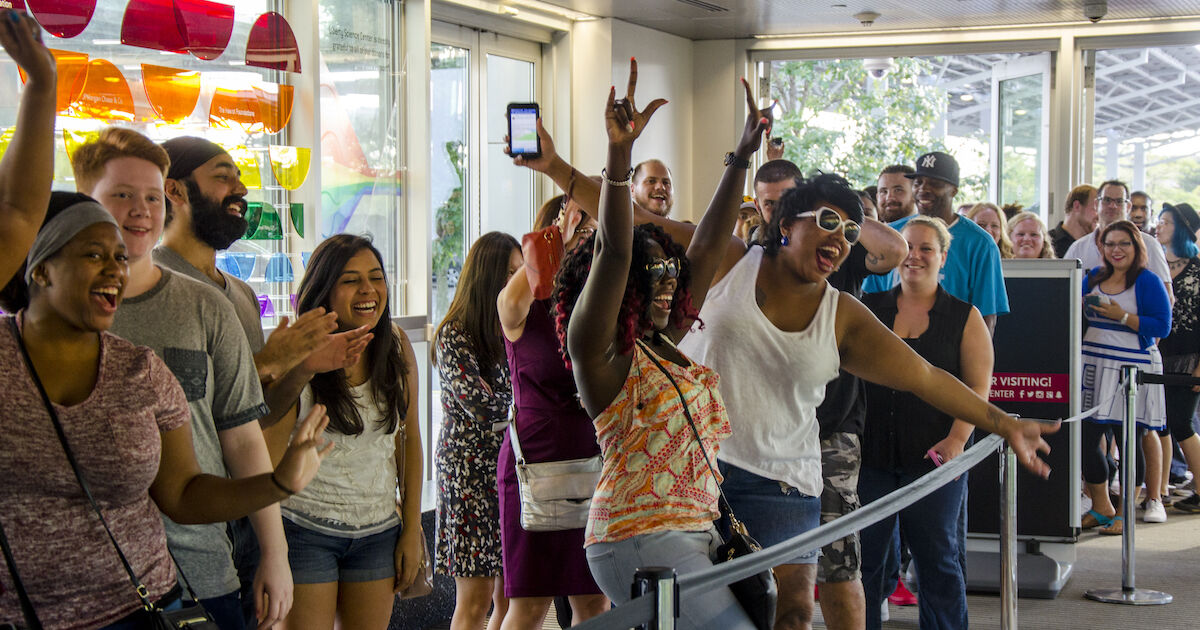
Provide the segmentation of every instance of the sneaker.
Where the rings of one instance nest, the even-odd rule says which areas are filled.
[[[1166,511],[1161,501],[1157,499],[1148,499],[1145,511],[1143,515],[1143,522],[1148,523],[1164,523],[1166,520]]]
[[[1190,496],[1178,500],[1171,506],[1175,509],[1187,513],[1200,513],[1200,495],[1194,494]]]
[[[899,606],[912,606],[917,604],[917,598],[905,585],[904,580],[899,580],[895,590],[887,599],[891,604]]]
[[[886,622],[890,620],[890,615],[888,601],[885,599],[881,604],[881,609],[880,614],[881,622]]]

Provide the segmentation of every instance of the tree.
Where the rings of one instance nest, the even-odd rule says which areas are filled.
[[[437,290],[435,304],[433,312],[444,313],[449,304],[449,287],[452,270],[460,269],[464,259],[463,250],[464,241],[463,228],[463,185],[464,169],[463,142],[451,141],[444,144],[448,160],[454,169],[459,182],[435,212],[435,224],[437,237],[433,242],[432,265]]]
[[[871,78],[861,59],[800,60],[772,63],[771,96],[779,100],[783,113],[776,122],[773,134],[785,138],[785,156],[807,172],[821,171],[841,174],[859,188],[874,184],[881,169],[895,163],[913,164],[918,156],[929,151],[947,149],[939,130],[943,127],[948,105],[947,92],[930,79],[934,65],[931,60],[919,58],[897,58],[888,76],[882,79]],[[963,173],[959,196],[965,199],[986,198],[986,175]]]

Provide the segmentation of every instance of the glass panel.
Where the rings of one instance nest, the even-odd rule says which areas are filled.
[[[1005,204],[1018,203],[1028,208],[1040,200],[1040,174],[1042,166],[1042,96],[1043,78],[1041,73],[1005,80],[999,82],[999,110],[1000,171],[1001,175],[998,190],[998,198]]]
[[[430,236],[433,245],[431,249],[432,288],[430,306],[430,322],[436,326],[441,321],[452,297],[465,256],[464,210],[468,202],[467,174],[470,166],[467,148],[469,137],[469,50],[433,42],[431,49],[431,77],[430,90],[431,106],[430,151],[432,232]]]
[[[1161,209],[1163,203],[1187,203],[1200,209],[1200,109],[1200,84],[1190,77],[1200,65],[1200,50],[1193,46],[1096,50],[1093,156],[1091,183],[1097,184],[1109,179],[1119,179],[1128,183],[1131,192],[1144,191],[1149,194],[1152,207],[1147,225],[1152,228],[1156,220],[1155,209]]]
[[[780,101],[774,133],[785,140],[785,157],[799,165],[808,173],[818,170],[843,174],[853,185],[862,188],[875,184],[880,170],[893,163],[913,165],[918,155],[939,149],[953,155],[960,164],[960,189],[955,204],[966,204],[988,199],[992,66],[1020,58],[1021,54],[974,54],[939,56],[862,59],[790,60],[764,62],[759,71],[769,79],[770,96]]]
[[[487,57],[487,110],[485,115],[488,168],[487,172],[486,193],[481,201],[481,233],[500,231],[519,236],[529,231],[535,209],[534,177],[529,169],[518,169],[511,164],[511,158],[504,154],[504,137],[507,132],[506,110],[509,102],[531,102],[535,100],[534,79],[534,63],[489,53]]]
[[[390,0],[321,0],[319,4],[321,67],[321,162],[311,166],[321,172],[320,212],[305,237],[309,252],[321,239],[340,232],[370,235],[383,255],[385,269],[391,284],[391,315],[408,315],[401,288],[409,280],[403,264],[406,235],[399,231],[403,214],[400,113],[397,84],[401,63],[396,51],[402,47],[395,34],[400,5]],[[292,224],[298,232],[304,216],[292,214]],[[289,212],[291,208],[281,204],[281,211]]]

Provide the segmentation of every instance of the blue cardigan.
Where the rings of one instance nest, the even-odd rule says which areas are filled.
[[[1140,348],[1144,350],[1155,344],[1158,338],[1166,337],[1170,333],[1172,324],[1172,311],[1169,297],[1162,281],[1158,276],[1146,269],[1142,269],[1134,283],[1135,297],[1138,312],[1136,314],[1139,320],[1139,329],[1136,333],[1139,340]],[[1093,280],[1103,268],[1095,267],[1086,274],[1083,284],[1083,294],[1087,295],[1093,288]]]

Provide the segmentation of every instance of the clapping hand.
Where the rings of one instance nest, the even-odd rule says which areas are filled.
[[[620,99],[615,98],[615,87],[611,87],[605,110],[606,127],[610,143],[616,144],[631,145],[640,135],[654,112],[668,102],[664,99],[656,99],[649,103],[644,110],[638,112],[634,100],[638,73],[636,59],[631,58],[629,78],[625,97]]]
[[[322,435],[329,422],[325,407],[317,403],[298,425],[289,445],[274,472],[277,481],[293,493],[302,491],[315,477],[322,461],[334,446],[332,442],[325,440]]]

